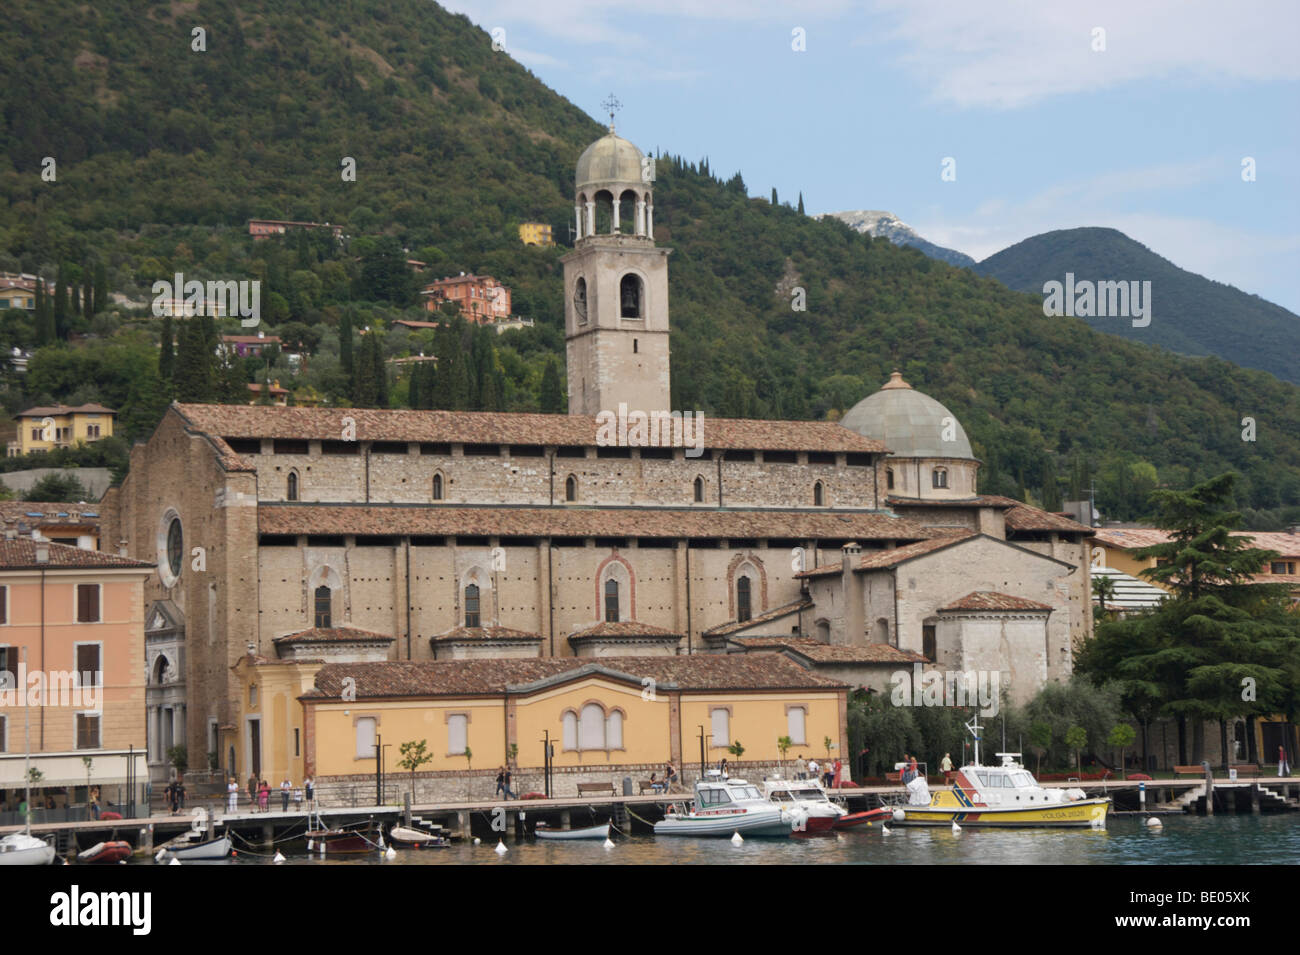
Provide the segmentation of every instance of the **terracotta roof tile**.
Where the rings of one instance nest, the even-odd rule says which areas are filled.
[[[888,569],[915,558],[944,548],[977,535],[968,531],[963,533],[954,533],[919,541],[897,548],[871,552],[863,555],[858,562],[856,570]],[[799,573],[795,576],[809,578],[834,575],[842,573],[842,561]]]
[[[682,538],[786,538],[801,539],[918,540],[930,536],[919,523],[878,513],[816,510],[720,510],[708,509],[544,507],[466,507],[455,505],[324,505],[263,501],[258,508],[259,531],[267,535],[299,535],[306,529],[320,535],[541,536]]]
[[[778,607],[772,608],[745,621],[731,621],[708,629],[702,632],[704,636],[723,636],[776,620],[812,606],[813,602],[809,600],[797,600]]]
[[[884,644],[871,644],[864,646],[842,646],[830,645],[814,641],[811,645],[802,643],[787,645],[787,651],[817,663],[907,664],[915,662],[926,662],[926,658],[920,654]]]
[[[1005,523],[1008,531],[1031,531],[1040,530],[1088,534],[1093,534],[1093,529],[1068,518],[1014,501],[1014,505],[1005,513]]]
[[[542,638],[539,633],[498,626],[480,627],[471,627],[461,626],[430,638],[433,643],[468,642],[532,641],[540,642]]]
[[[36,526],[51,524],[76,524],[97,525],[101,518],[102,510],[98,504],[88,503],[59,503],[8,501],[1,501],[0,506],[0,519],[6,523],[21,522]]]
[[[1171,538],[1170,532],[1162,529],[1146,527],[1106,527],[1096,529],[1096,542],[1102,545],[1131,550],[1167,543]],[[1286,532],[1234,531],[1231,536],[1252,538],[1251,548],[1276,551],[1283,557],[1300,557],[1300,535]]]
[[[341,440],[344,416],[354,419],[358,441],[448,442],[572,446],[596,446],[598,425],[594,416],[509,413],[176,404],[172,407],[196,430],[225,437]],[[715,419],[706,417],[700,420],[705,447],[721,449],[835,451],[884,453],[882,442],[862,436],[833,422]]]
[[[680,639],[683,635],[674,631],[634,621],[621,621],[617,622],[604,622],[569,635],[569,639],[636,637],[646,636],[653,637],[672,637]]]
[[[338,628],[311,628],[275,638],[273,642],[277,644],[323,642],[345,643],[350,642],[372,642],[381,641],[390,643],[395,639],[392,635],[349,627]]]
[[[1020,502],[1002,496],[990,495],[981,495],[957,499],[928,499],[904,497],[893,495],[889,495],[886,500],[889,505],[936,507],[987,507],[1006,508],[1018,506]]]
[[[69,414],[105,414],[118,415],[117,411],[99,404],[89,403],[78,406],[67,406],[61,405],[34,407],[17,413],[14,417],[21,418],[68,415]]]
[[[988,591],[976,591],[942,606],[939,611],[1031,611],[1035,612],[1050,611],[1055,609],[1049,605],[1001,593]]]
[[[49,559],[47,564],[39,564],[36,559],[36,542],[26,538],[10,540],[0,540],[0,570],[34,569],[42,567],[56,567],[62,569],[126,568],[153,569],[157,564],[122,557],[104,552],[84,550],[73,546],[54,543],[43,544],[49,548]]]
[[[594,661],[576,658],[550,658],[418,662],[406,661],[381,663],[325,664],[315,677],[316,689],[305,695],[311,699],[341,698],[345,677],[354,679],[357,699],[501,695],[507,687],[532,683],[590,666]],[[842,689],[845,685],[811,672],[782,657],[773,655],[695,655],[662,657],[623,657],[600,660],[600,666],[640,679],[650,677],[661,687],[675,686],[684,690]]]

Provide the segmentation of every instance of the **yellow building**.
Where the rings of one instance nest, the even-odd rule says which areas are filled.
[[[76,407],[63,406],[33,407],[14,416],[18,422],[17,440],[8,443],[8,453],[10,457],[88,443],[112,436],[116,411],[98,404],[88,404]]]
[[[531,222],[519,224],[519,236],[522,243],[530,245],[550,246],[554,244],[551,224]]]
[[[496,768],[510,760],[521,786],[539,787],[545,739],[552,741],[555,794],[572,795],[578,782],[620,782],[625,775],[641,781],[668,765],[698,769],[702,734],[706,761],[772,766],[782,759],[777,740],[787,735],[804,754],[825,755],[824,739],[832,740],[831,756],[842,756],[846,745],[847,687],[778,656],[720,656],[624,657],[601,662],[574,658],[322,663],[323,630],[292,637],[302,658],[272,661],[250,655],[235,665],[242,683],[237,743],[232,738],[240,781],[251,772],[276,784],[286,776],[296,783],[311,774],[326,799],[331,788],[374,780],[377,746],[382,741],[386,779],[406,786],[411,775],[399,767],[401,743],[424,741],[433,760],[419,769],[418,800],[491,795]],[[349,630],[338,642],[357,645],[362,639],[389,640],[382,635]],[[739,761],[728,749],[738,741],[745,749]]]

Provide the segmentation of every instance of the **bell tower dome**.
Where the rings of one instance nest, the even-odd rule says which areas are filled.
[[[667,258],[671,250],[655,247],[653,235],[653,159],[645,157],[635,145],[616,134],[611,121],[609,133],[590,145],[578,159],[575,178],[575,249],[564,257],[566,356],[570,413],[594,415],[605,410],[617,413],[620,403],[630,410],[670,411]]]

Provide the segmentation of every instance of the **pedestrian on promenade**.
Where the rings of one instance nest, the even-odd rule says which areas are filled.
[[[269,807],[269,802],[270,788],[267,781],[263,779],[257,792],[259,810],[264,813],[268,811]]]
[[[178,777],[176,781],[176,794],[178,811],[183,812],[185,808],[185,796],[186,792],[183,780],[183,777]]]
[[[251,811],[256,811],[257,807],[257,780],[254,776],[250,776],[248,780],[247,789]]]
[[[233,813],[237,811],[237,807],[239,788],[236,779],[232,776],[227,787],[228,797],[228,812]]]
[[[841,781],[842,765],[841,760],[837,758],[834,762],[830,787],[834,788],[839,786]]]
[[[908,754],[904,753],[901,770],[900,781],[905,785],[911,781],[912,777],[911,772],[910,758]]]
[[[801,753],[797,758],[794,765],[795,771],[795,778],[799,780],[803,780],[807,779],[808,765]]]
[[[508,799],[514,799],[518,798],[513,792],[511,787],[513,776],[510,767],[507,765],[504,772],[504,777],[505,797]]]
[[[506,771],[504,766],[499,766],[498,772],[496,776],[496,788],[494,791],[494,797],[506,790]]]
[[[953,764],[949,753],[945,752],[940,765],[941,771],[948,775],[953,769]]]
[[[720,760],[718,767],[720,773],[723,779],[728,778],[728,762],[726,758]]]
[[[670,792],[672,788],[677,782],[677,775],[675,770],[671,763],[667,763],[665,768],[664,789],[665,793]]]
[[[1284,746],[1280,745],[1278,751],[1278,777],[1290,776],[1290,768],[1288,763]]]
[[[821,782],[825,788],[831,788],[833,782],[834,770],[833,766],[829,762],[825,765],[821,780]]]
[[[292,784],[287,777],[282,782],[280,787],[282,800],[282,812],[287,812],[288,810],[292,787]]]
[[[177,810],[175,788],[175,780],[171,780],[165,788],[165,801],[169,811],[174,816]]]
[[[307,776],[304,782],[305,795],[309,810],[314,809],[314,783],[311,776]]]
[[[808,778],[814,779],[818,778],[820,769],[815,757],[809,761],[807,765]]]
[[[94,820],[99,820],[100,816],[100,811],[99,798],[100,792],[98,787],[94,787],[90,790],[89,801],[89,806],[91,815]]]
[[[294,808],[296,812],[301,811],[304,797],[302,787],[295,787],[293,791]]]

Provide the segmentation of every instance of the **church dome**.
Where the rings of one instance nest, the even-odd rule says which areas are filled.
[[[974,458],[970,442],[961,424],[947,408],[935,399],[912,388],[898,372],[894,372],[889,381],[877,392],[861,400],[842,417],[840,424],[862,435],[883,441],[894,457],[949,458]],[[951,418],[954,430],[954,440],[944,441],[945,418]]]
[[[642,179],[642,153],[635,145],[611,132],[589,146],[578,159],[576,169],[576,185],[580,190],[585,186],[596,184],[623,183],[640,183]]]

